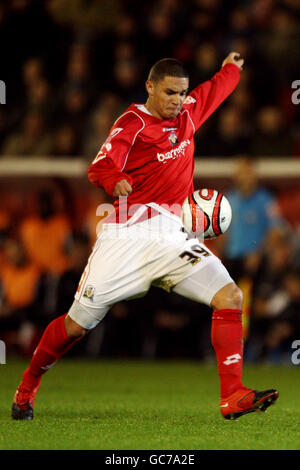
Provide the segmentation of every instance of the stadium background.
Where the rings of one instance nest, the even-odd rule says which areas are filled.
[[[289,362],[291,339],[300,338],[299,316],[300,268],[300,159],[299,106],[292,103],[292,82],[299,79],[299,3],[295,0],[255,0],[251,1],[199,0],[184,2],[173,0],[143,2],[114,0],[52,0],[48,1],[13,0],[0,2],[0,40],[3,45],[0,78],[6,85],[6,104],[0,106],[0,232],[1,242],[0,295],[0,338],[6,342],[8,354],[30,357],[46,323],[68,310],[96,234],[96,226],[100,219],[95,210],[103,202],[111,202],[104,192],[92,187],[87,178],[87,168],[105,139],[114,120],[132,102],[145,102],[144,82],[150,66],[161,57],[175,57],[186,64],[191,76],[191,87],[212,77],[229,51],[239,51],[246,62],[239,87],[197,134],[195,187],[214,187],[228,194],[236,182],[236,161],[247,156],[254,162],[260,186],[270,191],[281,212],[278,230],[265,233],[263,242],[253,249],[254,239],[248,253],[237,259],[226,259],[225,237],[209,244],[228,266],[245,293],[244,321],[247,361]],[[210,309],[152,288],[146,298],[117,304],[98,327],[76,346],[70,354],[88,357],[187,358],[208,361],[215,357],[210,344]]]

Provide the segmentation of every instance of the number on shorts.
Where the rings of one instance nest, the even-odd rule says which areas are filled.
[[[204,257],[210,256],[210,253],[202,247],[197,245],[194,245],[190,247],[192,251],[187,250],[180,254],[179,257],[183,259],[186,258],[190,261],[192,265],[194,265],[201,261],[201,256],[198,255],[206,256]]]

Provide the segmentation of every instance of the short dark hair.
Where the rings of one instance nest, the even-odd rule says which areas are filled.
[[[160,80],[164,79],[165,76],[177,77],[182,78],[187,78],[190,76],[182,63],[175,59],[169,58],[164,58],[155,63],[150,70],[148,77],[148,81],[149,80],[156,82]]]

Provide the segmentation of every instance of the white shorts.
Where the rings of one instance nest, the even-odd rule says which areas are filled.
[[[103,318],[112,305],[120,301],[145,295],[152,284],[168,291],[173,291],[190,299],[209,305],[215,294],[223,287],[233,281],[226,269],[218,258],[203,244],[196,238],[191,238],[182,231],[182,224],[179,217],[160,214],[151,219],[128,226],[122,226],[115,224],[106,224],[96,242],[80,281],[75,297],[75,301],[69,312],[70,317],[81,326],[87,329],[95,327]]]

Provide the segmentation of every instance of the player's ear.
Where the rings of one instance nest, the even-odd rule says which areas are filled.
[[[154,83],[152,81],[148,80],[147,80],[145,84],[146,88],[147,91],[149,96],[153,96],[154,92]]]

